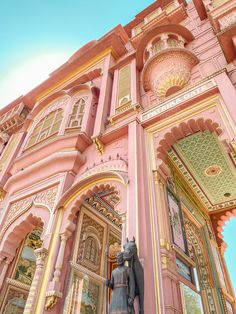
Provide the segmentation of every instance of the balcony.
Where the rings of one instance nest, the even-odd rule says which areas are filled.
[[[143,55],[143,62],[144,66],[142,74],[142,79],[145,91],[152,90],[157,97],[161,100],[167,97],[181,89],[187,84],[190,78],[192,68],[198,63],[198,59],[194,55],[194,54],[185,48],[186,40],[181,35],[173,33],[162,33],[150,41],[147,45]]]
[[[204,0],[204,4],[208,13],[209,18],[214,28],[218,38],[220,42],[226,58],[228,62],[232,62],[236,56],[235,40],[236,32],[236,4],[235,0],[218,0],[208,1]]]

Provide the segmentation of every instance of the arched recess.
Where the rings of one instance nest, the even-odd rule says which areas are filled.
[[[106,171],[93,174],[78,180],[62,197],[56,207],[61,209],[63,212],[59,233],[61,238],[58,247],[60,254],[57,255],[55,262],[53,278],[48,287],[48,293],[55,296],[56,302],[58,298],[54,293],[56,289],[63,293],[65,276],[69,275],[71,288],[80,299],[77,289],[71,282],[82,280],[76,274],[76,269],[82,265],[83,268],[82,273],[86,267],[90,272],[90,279],[93,281],[96,275],[104,276],[105,250],[106,243],[110,244],[110,235],[113,234],[120,244],[121,240],[121,218],[120,213],[126,212],[127,190],[126,173],[111,171]],[[99,308],[98,312],[100,313],[103,300],[104,282],[99,280],[97,288],[101,291],[98,304]],[[71,259],[70,273],[67,274],[68,268],[62,266],[65,258]],[[70,293],[68,289],[65,304],[65,308],[71,304]],[[45,309],[50,309],[51,305],[46,301]],[[59,302],[55,310],[57,310],[62,306]],[[88,253],[85,248],[90,246]],[[87,239],[89,243],[85,243]],[[107,191],[112,192],[107,194]],[[114,206],[109,205],[114,204]]]
[[[98,193],[104,191],[105,189],[109,189],[118,193],[120,200],[118,204],[115,209],[117,212],[122,213],[126,212],[127,192],[127,183],[126,174],[122,174],[118,172],[110,171],[111,172],[106,172],[95,174],[84,179],[78,182],[70,189],[63,195],[60,201],[57,206],[57,208],[62,207],[64,208],[64,213],[62,221],[61,229],[60,233],[68,232],[72,232],[75,228],[74,222],[77,214],[81,206],[85,200],[91,197],[94,193]]]
[[[22,241],[26,236],[30,232],[37,227],[42,227],[45,231],[50,216],[48,208],[45,206],[37,206],[32,202],[29,206],[24,209],[22,209],[20,214],[10,221],[12,222],[7,225],[7,229],[3,224],[3,229],[1,235],[0,256],[7,257],[14,257],[16,249],[17,249]]]

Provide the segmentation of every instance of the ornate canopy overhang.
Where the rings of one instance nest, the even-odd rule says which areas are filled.
[[[178,141],[168,153],[170,161],[173,163],[178,171],[190,187],[192,191],[197,197],[202,204],[202,206],[210,212],[232,206],[236,204],[236,176],[235,165],[225,150],[222,143],[218,139],[216,133],[207,131],[203,132],[198,132]]]

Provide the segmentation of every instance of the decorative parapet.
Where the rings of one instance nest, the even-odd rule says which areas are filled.
[[[178,0],[174,0],[164,7],[163,8],[159,7],[151,13],[146,16],[145,17],[142,22],[141,22],[132,29],[132,41],[136,42],[143,33],[150,29],[155,25],[164,23],[164,21],[166,25],[168,22],[173,23],[178,23],[185,19],[187,16],[186,10],[184,6],[184,5],[179,3]]]
[[[17,130],[23,123],[29,111],[27,107],[22,103],[19,104],[1,116],[0,117],[0,132],[11,134]]]

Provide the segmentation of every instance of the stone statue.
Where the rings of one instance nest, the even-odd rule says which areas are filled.
[[[134,314],[133,302],[135,295],[135,286],[134,275],[132,269],[124,265],[123,251],[117,254],[117,261],[118,267],[112,271],[111,280],[107,280],[107,286],[113,290],[111,303],[109,309],[109,314]]]
[[[137,246],[135,242],[135,238],[133,236],[133,240],[129,241],[127,237],[127,241],[123,247],[124,249],[124,260],[129,262],[129,267],[133,270],[135,281],[135,296],[138,296],[139,300],[139,313],[142,314],[144,313],[144,274],[143,267],[140,262],[138,257],[137,250]]]

